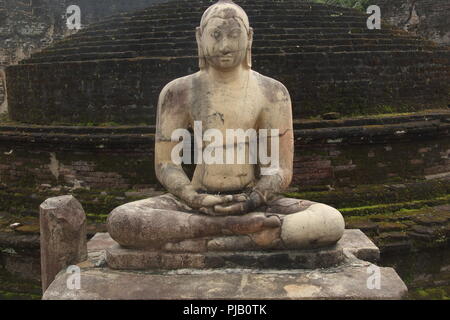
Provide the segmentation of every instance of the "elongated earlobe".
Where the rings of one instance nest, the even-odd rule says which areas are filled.
[[[245,64],[246,62],[246,68],[247,66],[250,70],[252,67],[252,53],[253,35],[253,28],[250,28],[249,31],[248,40],[249,38],[248,45],[246,55]]]
[[[203,50],[201,46],[201,27],[197,27],[196,30],[196,38],[198,46],[198,50],[199,66],[200,70],[202,70],[206,68],[207,64]]]

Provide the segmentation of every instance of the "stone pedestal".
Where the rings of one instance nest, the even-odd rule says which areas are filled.
[[[86,232],[87,228],[86,215],[80,203],[72,196],[68,195],[48,199],[40,205],[40,227],[41,269],[42,287],[44,292],[52,282],[60,270],[70,265],[73,265],[86,260],[87,256]]]
[[[81,269],[81,290],[67,290],[67,277],[71,276],[62,271],[45,293],[43,299],[159,299],[163,300],[184,299],[274,299],[278,300],[299,299],[400,299],[406,295],[408,289],[393,268],[379,268],[372,264],[379,258],[379,249],[359,230],[347,230],[336,246],[316,251],[316,255],[311,251],[261,252],[249,252],[231,253],[223,252],[196,254],[174,254],[122,249],[106,234],[98,234],[88,243],[89,259],[78,265]],[[107,260],[115,267],[123,270],[115,270],[107,265]],[[379,275],[379,286],[375,285],[378,281],[371,281]],[[211,261],[221,261],[221,264],[214,266]],[[135,270],[151,267],[145,270]]]

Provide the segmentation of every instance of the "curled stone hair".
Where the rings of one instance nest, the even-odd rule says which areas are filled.
[[[201,27],[197,27],[197,31],[200,35],[203,31],[210,19],[217,17],[228,19],[231,18],[238,19],[245,28],[249,37],[253,35],[253,30],[250,26],[249,19],[245,11],[238,5],[231,0],[219,0],[217,3],[209,7],[204,13],[201,19],[200,26]],[[201,70],[207,68],[208,64],[206,60],[205,55],[201,47],[200,38],[197,38],[198,44],[199,66]],[[244,61],[244,64],[249,70],[252,66],[251,43],[249,43]],[[236,10],[230,10],[230,8],[223,8],[224,5],[232,5]]]

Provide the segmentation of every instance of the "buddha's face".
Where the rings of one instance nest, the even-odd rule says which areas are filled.
[[[237,19],[233,17],[227,18],[214,17],[209,20],[207,24],[202,30],[199,41],[208,64],[217,69],[223,71],[231,70],[241,65],[245,59],[248,46],[250,41],[249,36],[251,36],[247,31],[244,25]]]

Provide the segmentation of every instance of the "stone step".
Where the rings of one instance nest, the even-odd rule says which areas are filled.
[[[69,49],[51,52],[47,52],[41,55],[44,59],[57,59],[64,57],[69,58],[90,54],[103,56],[105,54],[109,56],[115,53],[128,53],[124,56],[119,56],[116,58],[125,58],[143,56],[153,57],[170,55],[175,57],[180,56],[195,56],[197,52],[197,48],[190,43],[183,44],[165,44],[160,46],[148,45],[116,46],[89,47]],[[376,51],[400,50],[405,51],[431,51],[433,47],[420,46],[416,45],[400,45],[395,44],[375,45],[340,45],[318,46],[305,46],[300,43],[296,46],[270,47],[257,47],[253,48],[254,54],[275,54],[292,53],[297,54],[301,53],[322,52],[328,52],[332,53],[341,52],[365,51],[369,52]],[[39,59],[40,55],[36,54],[33,58]]]
[[[394,46],[401,50],[431,48],[430,46],[425,46],[423,42],[417,41],[412,42],[407,40],[399,41],[394,41],[390,39],[381,40],[377,39],[361,39],[357,40],[345,39],[326,39],[322,40],[273,40],[269,43],[274,47],[282,49],[298,48],[300,52],[312,51],[316,48],[320,51],[329,51],[328,48],[339,50],[343,50],[354,51],[363,51],[364,47],[371,51],[374,48]],[[84,53],[99,52],[116,52],[131,51],[151,53],[153,51],[184,49],[196,49],[196,42],[192,41],[170,41],[146,43],[131,43],[118,45],[116,41],[109,44],[102,43],[94,46],[88,45],[80,45],[75,47],[63,48],[53,48],[40,53],[33,54],[32,57],[35,58],[42,56],[55,56]],[[267,46],[268,42],[263,40],[254,40],[254,50]]]
[[[327,52],[327,64],[340,66],[341,65],[351,66],[355,63],[362,63],[370,66],[374,55],[379,59],[384,59],[385,63],[392,64],[399,64],[402,68],[407,68],[411,67],[411,59],[406,55],[413,52],[416,60],[422,57],[423,59],[422,63],[431,62],[435,61],[435,64],[427,65],[423,69],[413,65],[415,73],[416,84],[420,82],[420,78],[417,78],[420,70],[428,71],[426,75],[435,77],[434,81],[440,80],[445,81],[446,76],[442,74],[442,62],[440,58],[445,59],[450,59],[450,52],[446,51],[439,52],[423,50],[421,51],[414,50],[402,51],[371,51],[372,56],[367,56],[368,51],[336,52],[334,50]],[[54,57],[39,57],[21,61],[20,64],[33,64],[40,63],[97,61],[112,59],[127,59],[139,57],[144,58],[149,54],[143,53],[140,55],[134,51],[126,52],[104,53],[92,53],[71,55]],[[254,57],[275,57],[291,55],[298,55],[302,61],[301,71],[305,73],[317,74],[317,69],[306,67],[309,65],[314,66],[318,64],[317,59],[324,59],[323,52],[298,52],[298,50],[293,53],[286,52],[280,53],[269,53],[274,49],[269,47],[267,52],[259,52],[255,50]],[[360,74],[358,80],[349,80],[345,74],[341,75],[333,74],[334,70],[330,69],[328,73],[323,73],[319,75],[324,80],[315,82],[315,85],[329,85],[329,80],[333,78],[335,82],[341,80],[350,83],[359,83],[372,82],[373,76],[369,70],[367,74],[367,78],[362,78],[363,74]],[[190,53],[185,50],[178,50],[171,59],[191,57],[193,58],[197,57],[197,51],[193,50]],[[164,61],[167,56],[167,52],[161,52],[162,56],[153,56],[152,58]],[[393,76],[392,85],[399,85],[394,82],[404,76],[400,75]],[[311,82],[304,83],[299,79],[299,85],[311,86]],[[385,67],[379,67],[386,72]],[[360,72],[358,69],[354,72]],[[432,73],[430,70],[436,70]],[[388,73],[384,77],[388,77]]]
[[[341,76],[335,72],[331,72],[327,74],[320,75],[316,75],[317,71],[299,69],[304,73],[304,79],[307,75],[310,80],[299,80],[297,85],[301,85],[305,88],[315,87],[317,88],[322,87],[331,90],[335,90],[335,86],[330,86],[330,82],[333,81],[336,87],[341,84],[346,84],[355,87],[347,91],[346,93],[357,93],[360,88],[371,90],[373,93],[378,92],[382,93],[381,86],[375,83],[376,79],[372,73],[361,74],[359,79],[352,79],[347,76]],[[397,88],[392,90],[392,95],[399,96],[403,92],[412,94],[417,86],[423,86],[427,84],[426,78],[433,77],[433,73],[430,73],[424,68],[413,73],[409,72],[403,75],[387,76],[383,76],[385,86],[397,86]],[[299,100],[295,95],[292,99],[294,104],[301,105],[303,101]],[[409,79],[407,78],[411,75],[415,75],[413,76],[424,78],[422,81]],[[431,82],[435,85],[441,81],[445,80],[445,76],[441,78],[435,79]],[[417,96],[416,100],[426,103],[429,102],[422,96]],[[422,89],[422,91],[430,94],[435,90],[431,87],[428,90]],[[399,82],[402,82],[402,86],[399,90]],[[436,73],[440,73],[438,68]],[[445,101],[441,103],[444,105]]]
[[[260,35],[282,35],[286,34],[286,30],[290,30],[289,34],[314,35],[324,33],[342,33],[344,32],[350,34],[368,34],[372,36],[383,34],[388,34],[392,35],[393,32],[399,35],[415,37],[409,33],[397,30],[398,29],[385,28],[378,30],[369,31],[366,27],[362,28],[354,28],[349,30],[348,28],[323,26],[311,27],[298,27],[280,28],[268,27],[266,26],[255,30],[255,36]],[[61,41],[68,41],[76,39],[84,39],[98,37],[113,36],[118,39],[121,39],[129,35],[144,36],[160,37],[163,38],[169,36],[173,36],[174,32],[185,35],[195,34],[195,30],[191,24],[188,29],[178,30],[149,30],[149,27],[145,30],[139,30],[139,32],[133,32],[133,30],[119,34],[111,33],[93,33],[89,34],[88,29],[84,32],[79,32],[66,38]]]
[[[270,33],[278,34],[279,33],[284,34],[283,29],[308,28],[322,28],[326,27],[331,28],[350,29],[358,28],[367,30],[366,22],[364,21],[333,22],[329,21],[319,21],[299,21],[295,23],[281,22],[277,23],[273,22],[268,25],[267,23],[263,24],[252,24],[255,30],[269,29]],[[161,26],[148,23],[148,25],[134,26],[129,26],[105,29],[105,28],[94,29],[90,28],[86,31],[78,34],[81,36],[87,36],[103,34],[104,35],[112,34],[137,33],[153,31],[160,31],[167,32],[191,30],[193,29],[191,23],[184,22],[176,25],[167,25]]]
[[[60,56],[55,59],[55,57],[51,57],[35,58],[37,59],[32,58],[27,60],[26,63],[44,63],[53,62],[76,61],[88,61],[97,60],[120,59],[126,59],[138,57],[137,53],[132,51],[127,52],[99,53],[83,53],[75,55],[70,55]]]
[[[261,35],[255,34],[254,39],[256,40],[260,39],[265,40],[278,40],[285,41],[289,40],[312,41],[327,41],[337,39],[362,40],[362,41],[369,40],[379,40],[402,41],[423,42],[424,40],[420,38],[409,35],[405,35],[392,37],[392,33],[385,33],[377,32],[376,34],[372,33],[358,32],[351,32],[347,30],[334,31],[334,30],[325,29],[325,30],[314,31],[308,34],[307,32],[292,33],[280,35],[275,34],[271,34]]]
[[[285,21],[289,22],[308,21],[349,21],[367,21],[367,16],[358,12],[349,14],[341,12],[332,13],[320,11],[298,12],[286,10],[286,11],[277,15],[270,11],[253,14],[252,10],[248,10],[248,15],[252,25],[255,23],[262,23],[267,24],[273,22],[280,22],[281,17]],[[181,22],[187,22],[199,25],[201,17],[201,13],[195,14],[181,14],[164,17],[157,14],[153,16],[130,17],[125,19],[118,17],[113,17],[108,20],[104,20],[89,25],[89,28],[99,29],[105,26],[112,26],[130,25],[154,23],[162,26],[169,25],[175,25]],[[80,32],[84,32],[82,29]]]
[[[354,9],[339,7],[332,5],[325,5],[320,3],[301,1],[280,1],[282,2],[274,1],[248,1],[242,0],[238,2],[246,11],[249,8],[260,9],[268,9],[275,10],[278,8],[283,8],[287,6],[294,9],[301,9],[306,10],[310,9],[319,10],[330,10],[330,8],[338,8],[339,10],[350,11],[348,12],[355,11]],[[171,1],[167,3],[156,4],[148,8],[144,9],[137,12],[121,14],[124,16],[132,16],[150,13],[155,10],[162,13],[183,12],[187,10],[202,12],[214,2],[208,1],[196,1],[197,6],[192,6],[192,3],[188,1]]]
[[[254,40],[254,46],[257,46],[258,42],[265,42],[269,41],[274,42],[287,42],[300,41],[304,44],[312,44],[321,43],[328,44],[334,41],[353,41],[356,45],[357,41],[370,42],[376,41],[380,43],[423,43],[423,39],[408,36],[392,38],[384,35],[380,35],[376,38],[369,34],[349,34],[347,31],[342,33],[306,35],[308,34],[284,35],[282,38],[278,35],[273,35],[261,36],[255,35]],[[116,38],[112,36],[89,38],[82,41],[73,42],[71,41],[61,41],[56,43],[50,48],[44,51],[48,52],[68,48],[75,48],[89,46],[99,46],[122,45],[167,43],[168,41],[176,43],[185,43],[183,42],[195,43],[194,33],[193,32],[183,37],[150,37],[141,37],[143,36],[133,38],[129,37],[120,38]]]
[[[125,52],[103,53],[91,53],[52,57],[42,57],[29,59],[20,63],[23,64],[48,63],[56,62],[87,61],[96,61],[112,59],[127,59],[140,57],[145,58],[149,55],[145,53],[140,54],[134,51],[129,51]],[[355,58],[360,63],[364,57],[365,60],[373,60],[373,54],[377,54],[379,59],[384,58],[386,63],[393,64],[395,61],[400,62],[406,67],[410,65],[411,59],[406,57],[399,57],[394,60],[392,56],[393,52],[388,50],[382,51],[365,51],[337,52],[331,51],[327,53],[330,65],[336,64],[341,65],[350,65],[355,62]],[[301,56],[303,67],[310,63],[314,65],[318,65],[317,58],[323,58],[323,52],[317,52],[273,53],[273,48],[268,48],[266,52],[255,52],[255,56],[277,57],[281,55],[297,55]],[[423,57],[427,59],[434,55],[432,51],[395,51],[394,54],[405,55],[411,53],[417,55],[423,53]],[[185,50],[180,50],[174,53],[173,58],[197,57],[197,51],[188,52]],[[152,58],[163,60],[168,57],[166,52],[160,52],[162,56],[152,56]],[[442,74],[442,63],[437,66],[437,74]],[[329,75],[323,74],[321,76],[326,78]],[[360,81],[369,81],[366,79],[360,79]],[[447,60],[450,55],[447,51]],[[342,74],[342,78],[348,78]],[[333,76],[337,79],[337,75]],[[423,63],[427,62],[424,59]],[[371,62],[365,61],[369,64]],[[316,71],[312,71],[314,74]],[[324,83],[328,83],[326,80]]]
[[[396,52],[432,52],[433,47],[420,47],[416,45],[404,45],[400,46],[396,45],[376,45],[374,46],[296,46],[276,48],[276,47],[253,48],[254,56],[261,55],[304,54],[321,54],[325,53],[336,54],[349,54],[353,52],[370,52],[374,54],[380,52],[385,52],[391,54],[393,49]],[[167,48],[163,48],[159,49],[138,51],[134,50],[132,52],[130,47],[127,46],[120,48],[129,51],[113,51],[112,48],[104,47],[97,47],[99,51],[95,52],[88,50],[84,53],[82,49],[74,51],[65,55],[54,54],[56,55],[48,54],[36,55],[25,61],[28,63],[35,63],[63,61],[74,61],[97,60],[102,60],[111,58],[120,59],[143,57],[167,57]],[[169,57],[196,57],[198,53],[196,48],[175,48],[170,53]]]
[[[286,18],[286,21],[294,21],[298,20],[298,17],[310,19],[314,18],[327,19],[341,19],[346,16],[350,18],[360,19],[364,19],[366,16],[357,11],[348,12],[344,12],[340,10],[300,10],[296,9],[288,10],[254,10],[250,8],[247,13],[251,21],[265,21],[280,20],[280,17]],[[89,25],[91,27],[98,28],[102,26],[108,26],[111,24],[117,24],[128,23],[138,21],[155,21],[153,22],[160,21],[169,24],[175,23],[179,21],[191,21],[199,25],[202,13],[201,11],[181,11],[165,13],[157,12],[137,13],[127,16],[114,16]],[[268,20],[262,17],[271,17],[271,20]]]
[[[449,53],[441,52],[430,44],[384,23],[382,30],[368,30],[365,22],[367,15],[354,10],[307,3],[303,1],[250,1],[242,0],[238,3],[247,8],[255,28],[255,70],[279,79],[290,89],[295,113],[304,116],[319,116],[323,110],[338,112],[342,114],[371,113],[390,108],[394,112],[399,112],[446,106],[448,93],[447,86]],[[194,30],[203,11],[212,1],[190,0],[157,5],[135,13],[119,15],[93,25],[62,41],[53,48],[8,69],[9,76],[13,79],[10,83],[11,110],[16,110],[15,120],[43,122],[49,119],[64,118],[64,123],[73,117],[73,112],[67,111],[66,115],[34,112],[45,105],[56,110],[62,105],[65,110],[82,109],[88,104],[99,108],[99,112],[92,115],[98,123],[106,122],[101,117],[119,123],[135,122],[134,113],[142,112],[138,118],[150,123],[148,112],[142,110],[154,108],[146,101],[157,101],[161,87],[171,80],[197,70],[195,38]],[[30,83],[39,83],[40,89],[47,88],[45,96],[37,90],[29,91]],[[67,90],[80,84],[79,93],[72,100]],[[131,110],[124,118],[113,110]],[[148,74],[159,75],[148,79]],[[348,16],[350,21],[341,23]],[[389,41],[400,37],[399,41]],[[76,77],[66,76],[75,73]]]
[[[113,271],[107,268],[82,268],[80,276],[83,281],[83,286],[81,290],[67,290],[67,283],[72,280],[66,272],[60,272],[55,280],[43,296],[43,300],[89,300],[94,298],[98,300],[248,300],[399,300],[406,297],[408,290],[404,283],[393,268],[383,268],[377,269],[385,284],[380,291],[368,289],[367,282],[367,270],[373,264],[356,260],[353,264],[349,263],[337,268],[319,269],[315,272],[300,270],[284,270],[277,272],[264,273],[260,271],[244,269],[237,272],[231,272],[227,270],[196,272],[177,273],[173,271],[155,273],[146,271],[142,272]],[[164,313],[167,315],[173,314],[176,319],[178,314],[173,308]],[[90,262],[89,266],[99,262]]]
[[[414,122],[434,121],[447,122],[450,117],[450,110],[441,109],[439,110],[431,110],[403,115],[370,116],[349,118],[345,117],[338,120],[324,120],[298,119],[294,119],[294,130],[304,130],[328,128],[333,128],[336,130],[343,127],[368,126],[382,126],[396,124],[404,124]],[[150,135],[155,133],[155,125],[139,126],[135,125],[123,126],[125,125],[115,126],[111,125],[107,126],[74,126],[26,125],[0,124],[0,136],[6,136],[19,133],[24,135],[36,133],[45,134],[66,134],[89,135],[114,135],[112,136],[125,135]],[[371,70],[367,65],[367,70]],[[361,191],[366,193],[366,190]]]
[[[270,15],[277,18],[286,16],[309,17],[318,15],[332,18],[345,16],[354,17],[358,17],[360,18],[364,16],[361,12],[352,10],[347,12],[342,10],[341,8],[337,9],[325,8],[327,9],[321,9],[291,8],[290,10],[273,8],[269,10],[261,10],[250,8],[246,10],[246,11],[252,21],[261,17]],[[200,10],[193,11],[185,10],[172,10],[167,12],[153,11],[143,11],[110,17],[99,22],[94,23],[90,25],[95,27],[111,23],[124,22],[135,20],[141,20],[170,19],[188,19],[186,20],[196,19],[197,24],[199,21],[203,12]]]
[[[72,299],[83,300],[94,296],[98,299],[205,299],[261,299],[278,300],[301,299],[401,299],[407,294],[407,287],[392,268],[382,268],[378,270],[386,283],[382,290],[367,290],[367,268],[379,259],[379,249],[359,230],[346,230],[340,241],[332,247],[315,250],[299,250],[288,252],[273,251],[269,253],[253,252],[237,253],[233,252],[221,253],[209,252],[202,254],[188,253],[170,254],[158,251],[122,249],[108,234],[96,234],[88,244],[88,261],[79,264],[82,274],[83,288],[74,292],[67,290],[67,273],[61,272],[43,295],[44,300]],[[302,270],[306,264],[322,267],[315,270]]]
[[[276,1],[265,1],[261,0],[255,1],[250,1],[240,0],[238,4],[246,10],[255,9],[259,10],[264,7],[268,7],[272,10],[282,10],[287,7],[298,10],[321,10],[325,11],[330,10],[341,10],[347,12],[354,12],[357,10],[349,8],[332,5],[326,5],[311,1],[283,1],[280,3]],[[176,1],[170,1],[165,5],[161,4],[155,4],[150,7],[133,12],[128,12],[117,15],[125,17],[152,14],[155,10],[162,14],[186,12],[186,11],[197,12],[204,12],[204,10],[214,2],[210,1],[205,2],[197,1],[196,6],[192,6],[192,2],[187,1],[183,3],[180,3]]]
[[[323,32],[337,31],[338,29],[342,33],[342,29],[338,28],[317,28],[310,29],[310,28],[288,28],[276,30],[280,36],[291,38],[295,38],[299,37],[299,33],[304,32],[300,37],[304,37],[311,36],[311,33],[321,33],[317,36],[323,37]],[[115,39],[109,42],[119,41],[119,39],[124,38],[121,34],[117,35],[103,36],[97,36],[91,38],[87,35],[81,35],[79,34],[60,42],[59,45],[62,48],[68,44],[72,44],[73,48],[78,42],[83,43],[87,43],[90,41],[96,41],[102,39]],[[145,35],[139,35],[139,37],[148,37],[148,35],[159,36],[165,39],[176,36],[177,37],[190,38],[191,40],[194,36],[194,31],[174,31],[169,33],[154,31],[150,33],[146,32]],[[404,43],[408,43],[408,38],[416,42],[421,41],[416,37],[403,36]],[[358,32],[355,30],[349,30],[347,37],[358,36]],[[376,31],[375,35],[379,34],[381,35],[388,34],[389,30]],[[361,36],[365,35],[373,37],[373,33],[361,33]],[[255,41],[259,41],[258,35],[255,36]],[[265,31],[274,32],[273,28]],[[276,38],[275,33],[271,37]],[[132,38],[138,37],[137,33],[136,36],[132,36]],[[42,54],[45,55],[45,49]],[[79,40],[76,42],[73,40]],[[351,33],[355,32],[355,34]],[[37,55],[41,56],[41,54]]]
[[[300,1],[296,0],[288,1],[277,1],[267,0],[265,1],[257,0],[250,1],[242,0],[238,2],[240,6],[247,10],[248,7],[260,9],[269,9],[281,7],[282,8],[288,6],[292,8],[306,8],[317,9],[338,8],[337,6],[323,4],[310,1]],[[179,9],[183,10],[187,6],[191,5],[191,2],[187,1],[182,1],[174,2],[172,1],[167,3],[156,5],[157,9],[163,11],[164,9],[171,10],[169,9],[175,10]],[[198,10],[203,12],[206,7],[210,6],[214,2],[210,1],[201,1],[197,2],[198,6]],[[351,11],[352,9],[347,8],[343,8],[344,10]]]
[[[340,37],[357,38],[371,38],[375,39],[379,38],[392,37],[392,33],[385,31],[379,30],[375,33],[367,33],[362,30],[352,30],[337,28],[309,28],[299,28],[295,29],[280,29],[277,34],[273,29],[264,30],[254,35],[254,40],[273,39],[332,39]],[[195,30],[164,32],[147,32],[139,33],[109,34],[90,36],[77,36],[69,37],[56,43],[55,46],[61,47],[69,45],[76,45],[79,43],[83,43],[109,41],[120,42],[126,40],[130,40],[142,41],[145,39],[156,39],[160,41],[165,41],[169,39],[174,42],[177,39],[190,39],[195,42]],[[421,40],[420,38],[407,35],[398,37],[402,39]],[[268,31],[268,33],[263,32]]]
[[[299,23],[322,21],[321,22],[347,23],[350,22],[365,23],[367,17],[360,15],[323,15],[315,13],[297,16],[299,15],[294,15],[290,12],[288,15],[284,14],[280,16],[278,15],[264,15],[250,16],[251,25],[256,29],[268,25],[275,25],[279,24],[284,25],[295,25]],[[101,23],[89,25],[89,30],[102,31],[105,27],[109,28],[138,27],[151,25],[161,27],[163,28],[177,25],[181,23],[185,24],[186,23],[197,25],[200,23],[201,15],[197,15],[193,16],[182,16],[165,19],[157,16],[155,18],[139,17],[131,17],[125,20],[121,19],[115,19],[101,22]],[[84,33],[82,30],[80,33]]]
[[[74,52],[70,50],[89,50],[93,49],[93,52],[98,51],[93,48],[98,48],[107,47],[111,49],[122,47],[129,47],[130,51],[134,47],[144,47],[149,48],[154,47],[155,49],[163,47],[170,48],[178,47],[183,48],[196,47],[195,39],[189,38],[162,39],[154,38],[129,40],[120,42],[115,40],[109,41],[71,43],[67,46],[62,46],[56,45],[42,52],[34,54],[33,57],[44,55],[52,55],[67,52]],[[327,37],[323,39],[279,39],[279,37],[269,40],[256,38],[253,43],[253,47],[262,47],[267,45],[268,41],[276,47],[290,46],[325,45],[384,45],[388,44],[403,45],[417,45],[421,46],[425,43],[419,39],[411,39],[407,38],[401,39],[394,39],[386,37],[374,38],[353,38],[345,35],[340,37]],[[117,50],[121,51],[122,49]]]

